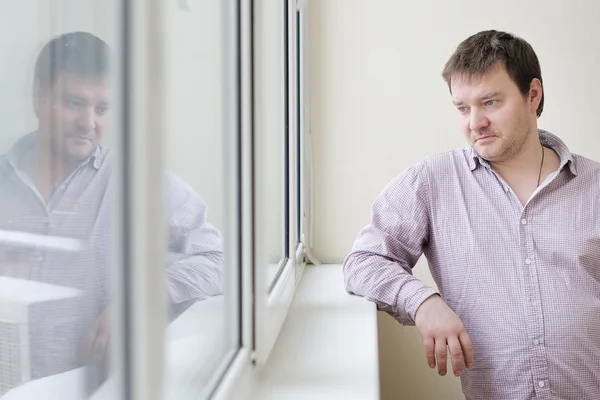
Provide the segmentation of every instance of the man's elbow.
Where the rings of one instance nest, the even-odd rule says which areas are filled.
[[[345,258],[342,268],[343,270],[344,284],[346,292],[353,295],[361,295],[357,292],[358,288],[356,284],[357,280],[356,278],[357,264],[357,259],[356,254],[352,253]]]

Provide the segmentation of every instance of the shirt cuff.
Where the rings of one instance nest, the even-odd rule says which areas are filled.
[[[407,299],[405,309],[407,314],[410,319],[410,325],[415,325],[415,319],[416,313],[418,309],[423,302],[430,297],[434,295],[440,295],[440,293],[437,289],[423,285],[423,286]]]

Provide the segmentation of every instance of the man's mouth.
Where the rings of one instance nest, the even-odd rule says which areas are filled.
[[[480,141],[488,139],[494,137],[491,135],[485,135],[480,137],[475,140],[476,143]]]
[[[91,142],[91,138],[86,137],[77,135],[71,135],[68,137],[79,141],[86,141]]]

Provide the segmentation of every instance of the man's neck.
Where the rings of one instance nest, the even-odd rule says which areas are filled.
[[[495,163],[491,163],[492,167],[507,183],[513,190],[523,205],[525,205],[531,196],[550,174],[558,170],[560,166],[560,157],[553,149],[543,147],[537,134],[535,137],[526,144],[518,155],[504,162]]]
[[[67,177],[74,169],[73,163],[67,162],[65,158],[57,154],[52,148],[50,144],[43,135],[40,135],[37,146],[33,148],[31,153],[27,158],[27,170],[39,191],[46,200],[53,194],[55,188],[64,181]]]
[[[517,174],[538,174],[539,172],[542,158],[542,146],[538,134],[531,134],[527,141],[519,152],[506,160],[492,161],[490,163],[493,169],[503,176],[511,176]]]

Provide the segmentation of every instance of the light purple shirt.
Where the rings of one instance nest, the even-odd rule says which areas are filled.
[[[560,167],[556,175],[551,175],[524,207],[504,180],[470,147],[432,156],[409,168],[385,187],[373,205],[371,222],[360,232],[344,264],[345,281],[348,292],[365,297],[406,325],[414,325],[415,311],[426,298],[438,292],[461,319],[474,345],[474,368],[462,371],[462,389],[467,399],[479,400],[572,399],[600,399],[600,164],[570,152],[561,139],[541,129],[539,133],[544,145],[553,149],[560,156]],[[427,286],[412,275],[412,269],[423,253],[426,258],[439,291]]]

